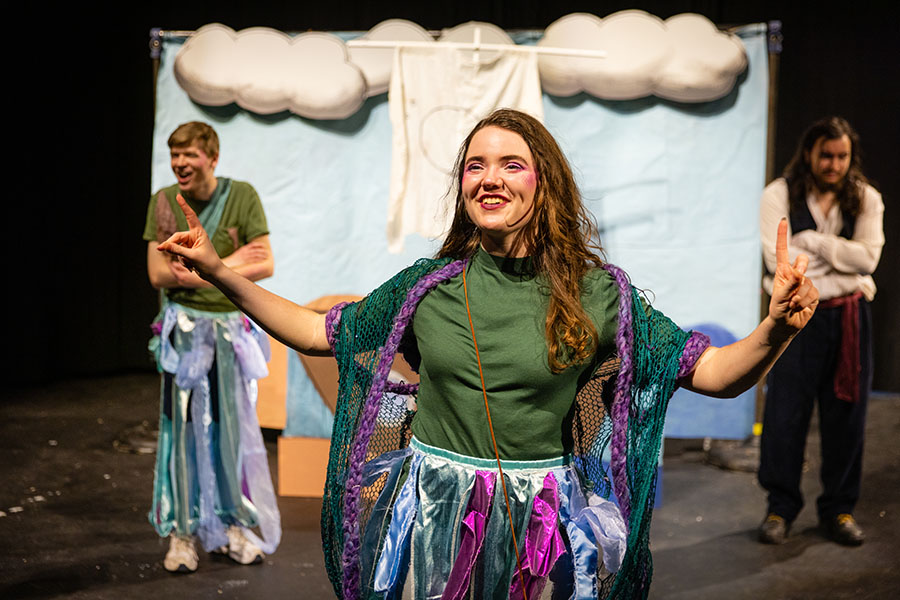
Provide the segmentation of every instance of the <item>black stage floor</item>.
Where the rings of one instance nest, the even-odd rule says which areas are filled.
[[[171,575],[160,565],[168,544],[156,536],[146,519],[152,485],[153,455],[129,452],[120,442],[145,421],[153,430],[157,417],[157,378],[151,373],[72,381],[8,393],[0,403],[0,446],[2,450],[0,515],[0,598],[163,599],[179,598],[334,598],[323,567],[318,524],[320,500],[279,497],[284,532],[281,547],[261,565],[239,566],[222,557],[202,554],[198,571],[190,575]],[[656,510],[651,536],[655,568],[651,599],[886,599],[900,596],[900,395],[876,394],[870,402],[862,498],[855,514],[869,536],[862,548],[844,548],[826,540],[817,528],[813,504],[817,491],[818,439],[814,425],[808,449],[809,465],[803,484],[808,501],[787,544],[773,548],[755,542],[755,530],[764,514],[764,496],[753,473],[721,470],[706,463],[703,449],[681,441],[667,442],[663,483],[663,505]],[[270,461],[275,474],[275,443],[269,441]]]

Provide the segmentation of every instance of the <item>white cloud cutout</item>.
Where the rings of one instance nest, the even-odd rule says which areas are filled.
[[[177,80],[195,102],[216,107],[233,103],[258,114],[270,114],[286,110],[313,119],[339,119],[349,117],[360,108],[365,98],[386,92],[389,85],[393,50],[389,48],[348,47],[339,37],[323,32],[306,32],[293,37],[274,29],[258,27],[237,32],[222,24],[209,24],[197,30],[177,53],[174,69]],[[665,21],[640,10],[625,10],[602,19],[588,13],[574,13],[561,18],[548,27],[538,46],[605,51],[606,58],[538,55],[542,89],[551,95],[570,96],[583,91],[602,99],[628,100],[653,95],[681,102],[712,101],[727,94],[748,64],[744,48],[737,36],[719,31],[707,18],[692,13],[676,15]],[[392,18],[375,26],[360,39],[384,42],[433,42],[431,35],[416,23]],[[438,42],[473,43],[476,30],[482,44],[513,44],[513,40],[500,28],[490,23],[469,22],[443,31]],[[500,51],[481,50],[479,62],[490,62]]]
[[[497,26],[486,22],[470,21],[451,28],[442,30],[439,40],[444,42],[463,43],[470,43],[474,42],[477,34],[481,43],[488,44],[514,44],[514,42],[504,30]]]
[[[505,31],[495,25],[484,22],[471,21],[452,28],[443,30],[438,41],[454,43],[474,43],[477,37],[480,44],[516,45]],[[500,50],[480,50],[477,59],[480,64],[488,64],[494,61],[499,56]]]
[[[721,32],[704,16],[693,14],[676,15],[665,21],[640,10],[628,10],[615,13],[603,19],[586,13],[574,13],[561,18],[548,27],[538,46],[605,51],[606,58],[588,58],[542,55],[539,61],[543,90],[553,95],[570,96],[583,91],[602,99],[625,100],[653,95],[684,102],[710,101],[724,96],[731,90],[737,77],[747,66],[746,55],[742,44],[736,36]]]
[[[378,48],[350,47],[349,52],[351,60],[360,68],[366,79],[368,86],[367,95],[371,97],[387,92],[393,63],[393,48]],[[358,39],[364,41],[393,42],[434,42],[432,36],[422,27],[410,21],[401,19],[391,19],[379,23]]]
[[[672,57],[659,75],[655,92],[657,96],[683,102],[697,102],[713,100],[728,94],[733,87],[738,76],[746,69],[748,62],[743,45],[737,36],[721,33],[707,18],[694,14],[684,14],[671,17],[665,21],[675,49]]]
[[[287,110],[306,117],[318,119],[339,119],[348,117],[357,111],[365,100],[367,85],[361,70],[350,62],[345,44],[334,35],[317,32],[305,33],[292,37],[271,28],[249,28],[236,33],[225,25],[211,24],[198,29],[188,40],[176,56],[174,70],[179,83],[197,103],[219,106],[234,102],[243,108],[259,114],[270,114]]]
[[[432,43],[436,42],[473,43],[478,29],[478,36],[482,44],[514,44],[513,40],[500,28],[493,24],[482,22],[468,22],[443,31],[436,41],[429,32],[414,22],[402,19],[389,19],[378,24],[354,41],[389,42],[413,42]],[[359,46],[350,46],[349,51],[351,59],[364,73],[368,86],[367,95],[371,97],[388,91],[393,61],[393,48],[370,48]],[[479,56],[479,62],[485,63],[494,60],[498,51],[482,51]]]
[[[642,11],[630,10],[616,13],[604,19],[585,13],[576,13],[565,16],[550,25],[537,45],[542,46],[602,51],[607,55],[603,58],[539,55],[539,67],[544,91],[553,95],[570,96],[583,91],[600,98],[621,100],[643,97],[651,94],[655,83],[655,75],[664,65],[672,51],[672,45],[667,35],[663,21]]]

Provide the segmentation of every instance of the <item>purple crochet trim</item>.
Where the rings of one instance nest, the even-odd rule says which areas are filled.
[[[386,384],[385,390],[388,392],[400,395],[411,395],[417,393],[419,386],[417,383],[409,383],[395,382],[389,380]]]
[[[343,600],[356,600],[359,596],[360,577],[358,559],[360,541],[359,522],[359,494],[362,481],[363,465],[369,440],[374,431],[382,397],[393,360],[404,332],[414,315],[418,304],[426,293],[439,284],[459,274],[466,267],[467,259],[452,262],[434,272],[422,277],[409,292],[393,323],[392,330],[382,350],[364,406],[349,462],[345,491],[344,521],[343,525],[344,543],[342,556],[343,570]]]
[[[634,376],[633,356],[632,303],[632,288],[624,271],[613,265],[607,264],[603,267],[613,276],[619,289],[619,319],[616,337],[617,352],[621,361],[611,411],[613,426],[611,440],[611,466],[614,490],[626,527],[629,528],[630,512],[630,494],[628,486],[627,465],[627,441],[629,410],[631,399],[631,392]]]
[[[326,334],[328,343],[334,354],[335,337],[335,333],[339,324],[342,309],[348,305],[348,302],[340,302],[332,307],[328,312],[326,316]]]
[[[711,342],[709,336],[699,331],[692,331],[690,336],[686,343],[683,351],[679,360],[679,368],[677,374],[677,378],[681,378],[690,373],[694,367],[701,354],[710,346]]]
[[[158,336],[161,334],[163,325],[161,320],[157,321],[154,321],[150,326],[151,331],[154,336]]]

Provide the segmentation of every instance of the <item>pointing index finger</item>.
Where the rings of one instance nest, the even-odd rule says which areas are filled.
[[[787,219],[782,218],[778,224],[777,233],[776,246],[775,250],[776,256],[776,261],[778,265],[785,264],[789,264],[787,241],[787,232],[788,226]]]
[[[201,225],[196,214],[180,193],[176,195],[176,200],[181,208],[186,218],[189,228],[201,227]]]

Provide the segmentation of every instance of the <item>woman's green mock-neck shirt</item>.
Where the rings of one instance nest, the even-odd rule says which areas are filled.
[[[571,423],[575,393],[588,381],[598,363],[615,352],[618,294],[613,278],[605,270],[593,269],[583,279],[582,303],[597,328],[600,343],[592,360],[553,375],[548,365],[545,326],[550,290],[533,274],[530,258],[513,259],[493,256],[479,248],[466,270],[470,309],[481,358],[492,422],[501,459],[534,460],[561,456],[572,450]],[[419,303],[412,326],[421,357],[417,415],[412,424],[412,433],[424,443],[470,456],[489,458],[494,456],[474,347],[467,317],[462,274],[438,286]]]

